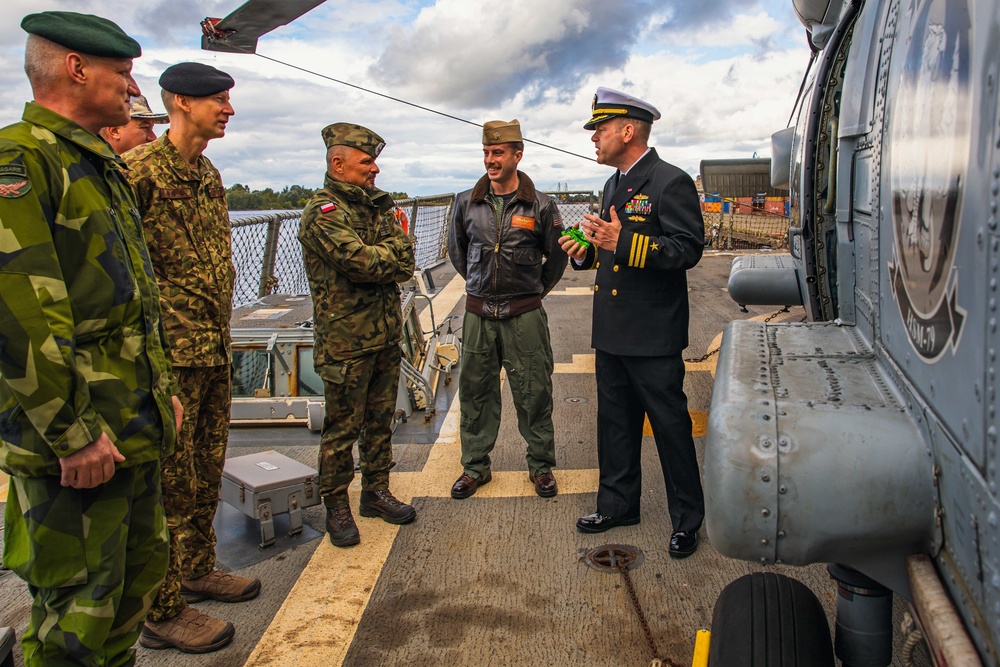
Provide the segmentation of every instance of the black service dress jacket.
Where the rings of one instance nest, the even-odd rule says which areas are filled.
[[[581,264],[570,262],[577,270],[596,269],[592,335],[592,348],[612,354],[626,356],[666,356],[680,354],[688,345],[689,310],[686,271],[697,264],[704,250],[704,226],[699,199],[694,182],[686,172],[660,159],[653,148],[619,178],[618,172],[605,184],[601,219],[611,221],[610,208],[614,207],[622,226],[616,250],[612,252],[591,246]]]

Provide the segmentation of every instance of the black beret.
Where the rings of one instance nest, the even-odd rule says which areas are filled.
[[[229,75],[209,65],[192,62],[183,62],[167,68],[159,78],[159,86],[170,93],[195,97],[204,97],[231,89],[235,84],[234,79]]]
[[[107,19],[92,15],[66,11],[46,11],[28,15],[23,18],[21,26],[27,33],[39,36],[74,51],[101,57],[122,58],[138,58],[141,54],[140,44],[125,33],[118,25]]]

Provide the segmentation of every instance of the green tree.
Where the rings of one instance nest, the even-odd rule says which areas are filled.
[[[234,211],[257,210],[293,210],[302,209],[316,191],[299,185],[285,186],[279,193],[269,187],[262,190],[251,190],[248,186],[238,183],[227,189],[227,205],[229,209]]]

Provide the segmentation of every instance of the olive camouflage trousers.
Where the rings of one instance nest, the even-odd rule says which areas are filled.
[[[159,460],[117,469],[111,480],[93,489],[75,489],[61,486],[59,477],[22,478],[12,477],[5,512],[4,563],[27,583],[33,599],[28,626],[22,637],[25,666],[117,666],[134,664],[134,642],[166,570],[168,557],[168,539],[161,501]]]
[[[401,350],[397,344],[386,349],[363,356],[317,367],[317,373],[323,378],[326,403],[319,458],[319,492],[327,507],[347,504],[347,490],[354,477],[353,443],[358,440],[363,490],[388,490],[389,471],[392,462],[391,431],[400,371]]]
[[[219,500],[219,493],[228,437],[231,399],[231,369],[227,366],[175,367],[174,374],[179,386],[179,398],[184,408],[183,422],[174,452],[162,462],[163,504],[170,535],[170,563],[163,585],[149,613],[149,620],[156,621],[172,618],[181,612],[186,604],[180,592],[181,579],[194,579],[209,573],[215,566],[216,535],[213,524]]]

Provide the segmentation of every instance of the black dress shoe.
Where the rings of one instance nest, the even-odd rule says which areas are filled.
[[[529,474],[529,480],[533,483],[536,494],[541,497],[552,497],[557,495],[557,484],[553,474],[550,470],[549,472],[540,472],[533,476]]]
[[[454,484],[451,490],[451,496],[456,499],[463,499],[472,496],[480,486],[487,484],[491,481],[491,473],[488,469],[480,478],[475,478],[464,472]]]
[[[640,521],[640,517],[628,517],[618,518],[603,515],[597,511],[595,513],[582,517],[577,521],[576,526],[579,531],[585,533],[600,533],[612,528],[619,526],[637,525]]]
[[[697,548],[698,536],[697,531],[676,531],[671,536],[669,546],[669,555],[673,558],[685,558],[693,554]]]

